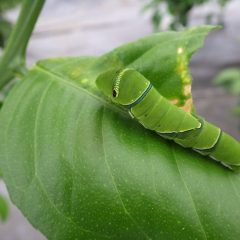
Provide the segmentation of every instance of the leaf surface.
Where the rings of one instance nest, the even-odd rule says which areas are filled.
[[[143,239],[153,240],[164,239],[237,239],[240,234],[239,222],[240,218],[240,175],[227,170],[213,161],[203,157],[193,151],[182,148],[171,142],[164,140],[152,132],[143,128],[135,121],[130,119],[127,114],[113,105],[98,92],[94,82],[97,75],[102,71],[114,66],[138,66],[151,76],[151,68],[147,69],[145,64],[154,62],[150,55],[161,63],[158,52],[153,50],[164,36],[171,46],[174,32],[153,36],[139,42],[118,49],[99,58],[75,58],[40,61],[29,73],[24,80],[16,84],[7,97],[0,114],[0,129],[2,140],[0,144],[0,166],[4,174],[4,178],[13,201],[36,228],[41,230],[49,239],[112,240]],[[157,88],[171,98],[169,93],[156,82]],[[181,90],[174,92],[175,97],[181,97]],[[205,34],[210,30],[206,27]]]

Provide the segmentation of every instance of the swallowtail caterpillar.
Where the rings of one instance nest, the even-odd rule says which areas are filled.
[[[115,103],[124,106],[129,112],[131,116],[135,118],[146,128],[156,132],[156,133],[165,138],[172,140],[177,143],[186,148],[191,148],[203,155],[208,156],[215,160],[232,169],[237,169],[240,165],[240,143],[235,139],[223,131],[219,128],[199,117],[191,114],[174,105],[161,95],[154,87],[149,80],[140,73],[134,69],[126,68],[120,71],[110,70],[101,74],[96,81],[98,88]]]

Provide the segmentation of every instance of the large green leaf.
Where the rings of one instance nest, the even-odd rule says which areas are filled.
[[[146,76],[160,92],[164,96],[174,103],[188,111],[192,111],[192,106],[191,83],[192,79],[188,68],[188,64],[194,52],[201,47],[206,36],[210,31],[215,29],[218,27],[208,26],[201,26],[199,27],[194,27],[181,32],[177,32],[171,31],[152,35],[131,43],[122,46],[96,59],[89,61],[80,65],[77,59],[70,64],[69,59],[49,60],[40,62],[39,65],[64,78],[67,76],[70,81],[78,82],[80,84],[84,84],[85,88],[87,84],[91,84],[94,89],[95,85],[95,79],[98,74],[111,68],[132,67],[136,69]],[[182,55],[178,54],[180,48],[182,51]],[[88,78],[88,82],[84,81]]]
[[[0,151],[0,164],[11,198],[33,225],[40,230],[50,239],[90,239],[134,240],[149,239],[238,239],[240,232],[239,224],[240,218],[240,176],[228,170],[211,160],[164,140],[152,132],[145,129],[136,122],[130,119],[126,113],[109,103],[97,90],[94,81],[99,73],[111,67],[132,65],[136,67],[153,80],[159,91],[170,99],[174,97],[181,98],[182,94],[181,87],[182,79],[177,77],[175,56],[177,48],[172,48],[174,41],[191,42],[187,51],[192,52],[199,47],[210,27],[196,29],[181,33],[162,33],[119,48],[101,58],[84,58],[47,60],[37,63],[23,81],[19,82],[9,94],[0,113],[0,130],[1,134]],[[181,86],[173,94],[155,79],[162,73],[161,81],[167,86],[162,67],[166,59],[157,50],[160,41],[168,49],[170,69],[166,77],[174,75],[175,83]],[[153,70],[151,64],[156,64]]]

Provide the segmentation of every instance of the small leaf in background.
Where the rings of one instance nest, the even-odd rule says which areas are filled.
[[[240,97],[240,69],[236,68],[228,68],[219,73],[213,82],[218,85],[220,85],[224,87],[227,91],[236,96]],[[233,110],[236,115],[240,116],[240,103],[238,103],[237,108],[236,106]]]
[[[224,70],[220,73],[217,76],[214,80],[214,83],[218,85],[220,85],[224,87],[231,93],[235,95],[240,96],[240,69],[236,68],[229,68],[225,70]]]
[[[151,20],[154,28],[154,29],[155,32],[159,31],[159,26],[162,20],[162,16],[160,12],[157,10],[153,13]]]
[[[0,48],[3,48],[5,44],[6,40],[10,34],[12,27],[11,23],[3,19],[2,20],[0,15]]]
[[[1,219],[0,223],[1,221],[5,221],[7,219],[9,210],[8,209],[8,205],[6,199],[2,196],[0,194],[0,221]]]
[[[240,106],[234,108],[234,113],[238,115],[240,115]],[[240,105],[240,104],[239,103],[239,105]]]
[[[22,0],[1,0],[0,3],[0,48],[3,48],[5,45],[5,43],[10,34],[12,28],[12,24],[8,21],[6,20],[4,16],[4,12],[8,10],[17,6],[21,1]]]
[[[16,7],[20,2],[21,4],[22,0],[1,0],[0,3],[0,12],[3,12],[10,9]]]
[[[180,1],[172,0],[146,0],[143,9],[145,11],[150,11],[152,15],[151,20],[152,20],[153,30],[157,30],[161,29],[161,23],[165,16],[167,15],[166,12],[171,15],[172,19],[172,20],[168,27],[169,29],[176,30],[182,29],[182,28],[187,26],[189,22],[189,18],[190,12],[194,7],[200,5],[205,4],[212,1],[213,0],[184,0]],[[205,23],[211,23],[210,21],[212,17],[212,16],[217,15],[218,20],[218,24],[224,25],[222,14],[223,13],[217,14],[213,11],[212,13],[208,14],[207,14]],[[231,0],[218,0],[217,2],[221,8],[225,7],[225,5]],[[159,18],[161,15],[161,19]]]

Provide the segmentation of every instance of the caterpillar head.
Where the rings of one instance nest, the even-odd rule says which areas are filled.
[[[145,91],[149,85],[149,81],[141,74],[137,71],[133,69],[125,68],[126,69],[116,70],[117,69],[107,71],[103,73],[97,78],[96,83],[98,87],[106,96],[110,97],[113,102],[122,105],[129,105],[136,101]]]

